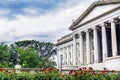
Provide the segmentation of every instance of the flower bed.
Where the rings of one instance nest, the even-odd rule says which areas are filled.
[[[87,69],[88,68],[78,68],[80,69],[76,71],[74,70],[69,70],[68,73],[64,74],[66,73],[62,73],[58,70],[53,68],[46,68],[48,69],[44,68],[43,67],[42,72],[39,70],[34,70],[36,71],[31,73],[29,70],[21,71],[18,73],[17,74],[16,70],[9,71],[4,69],[1,69],[0,67],[0,80],[120,80],[120,73],[116,73],[114,70],[112,71],[105,70],[101,71],[95,71],[91,68]]]

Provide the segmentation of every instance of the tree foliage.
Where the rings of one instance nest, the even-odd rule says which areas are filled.
[[[6,44],[2,43],[0,43],[0,67],[5,67],[5,68],[9,66],[9,59],[8,46]]]
[[[20,55],[20,63],[23,68],[29,68],[27,67],[32,68],[36,68],[39,62],[39,55],[38,54],[34,49],[30,48],[25,48],[27,49],[22,48],[18,48],[18,52]]]
[[[11,49],[10,52],[11,54],[10,59],[14,65],[17,64],[17,56],[19,53],[20,57],[20,65],[22,65],[22,67],[31,67],[29,68],[37,67],[41,68],[42,67],[52,67],[57,64],[49,58],[53,57],[53,55],[56,55],[56,49],[54,47],[56,46],[52,43],[48,42],[48,43],[36,41],[37,40],[23,40],[25,41],[20,41],[16,42],[13,44],[11,44],[10,49]]]
[[[47,42],[41,42],[34,40],[26,40],[22,41],[19,41],[14,43],[9,46],[4,43],[0,43],[0,67],[8,68],[9,67],[13,67],[17,64],[19,63],[23,68],[37,68],[48,67],[52,67],[56,65],[56,64],[52,59],[51,61],[51,57],[52,57],[57,54],[56,53],[55,45],[53,43]]]
[[[44,43],[46,42],[41,42],[34,40],[26,40],[22,41],[14,42],[16,43],[11,45],[16,45],[16,47],[21,48],[33,48],[41,55],[39,56],[45,57],[43,56],[48,56],[49,58],[54,55],[56,54],[56,52],[55,45],[52,43],[48,42]]]

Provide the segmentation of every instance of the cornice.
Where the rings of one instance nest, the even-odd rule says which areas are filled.
[[[56,46],[58,46],[65,43],[69,42],[73,40],[73,38],[68,38],[70,39],[67,39],[63,41],[57,43]]]

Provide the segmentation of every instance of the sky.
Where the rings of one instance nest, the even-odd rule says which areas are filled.
[[[58,39],[59,39],[63,36],[68,34],[72,32],[69,30],[68,29],[71,24],[72,24],[73,20],[75,20],[94,2],[99,0],[0,0],[0,42],[4,42],[10,44],[8,43],[13,43],[17,41],[26,40],[36,40],[42,42],[49,42],[56,43]]]

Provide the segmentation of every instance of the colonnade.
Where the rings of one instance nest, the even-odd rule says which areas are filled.
[[[117,44],[116,29],[116,19],[112,19],[108,21],[106,22],[108,23],[105,22],[101,24],[99,24],[96,26],[90,28],[84,31],[82,31],[78,33],[77,33],[79,37],[80,49],[80,60],[81,66],[83,66],[87,65],[91,63],[91,59],[89,58],[91,58],[90,53],[91,55],[90,50],[90,46],[91,48],[90,41],[90,30],[92,30],[93,34],[93,40],[94,52],[93,50],[94,54],[94,62],[92,63],[98,63],[99,61],[98,62],[99,58],[99,43],[98,36],[99,38],[98,33],[98,27],[101,31],[101,36],[102,40],[101,38],[102,44],[101,43],[102,47],[102,61],[103,63],[108,56],[108,45],[106,44],[108,44],[107,40],[108,42],[107,37],[107,33],[106,29],[109,27],[111,31],[111,38],[112,52],[112,56],[110,57],[116,57],[118,52],[117,49]],[[74,56],[73,61],[73,65],[78,65],[76,64],[78,59],[77,60],[76,45],[76,38],[77,37],[73,36],[73,49],[74,53],[73,51]],[[86,52],[84,52],[84,43],[83,45],[84,41],[86,44]],[[86,56],[86,60],[84,56],[86,53],[87,58]],[[86,40],[82,39],[85,37]],[[81,34],[83,33],[86,35]],[[76,35],[75,33],[74,35]],[[107,24],[109,25],[106,25]]]

